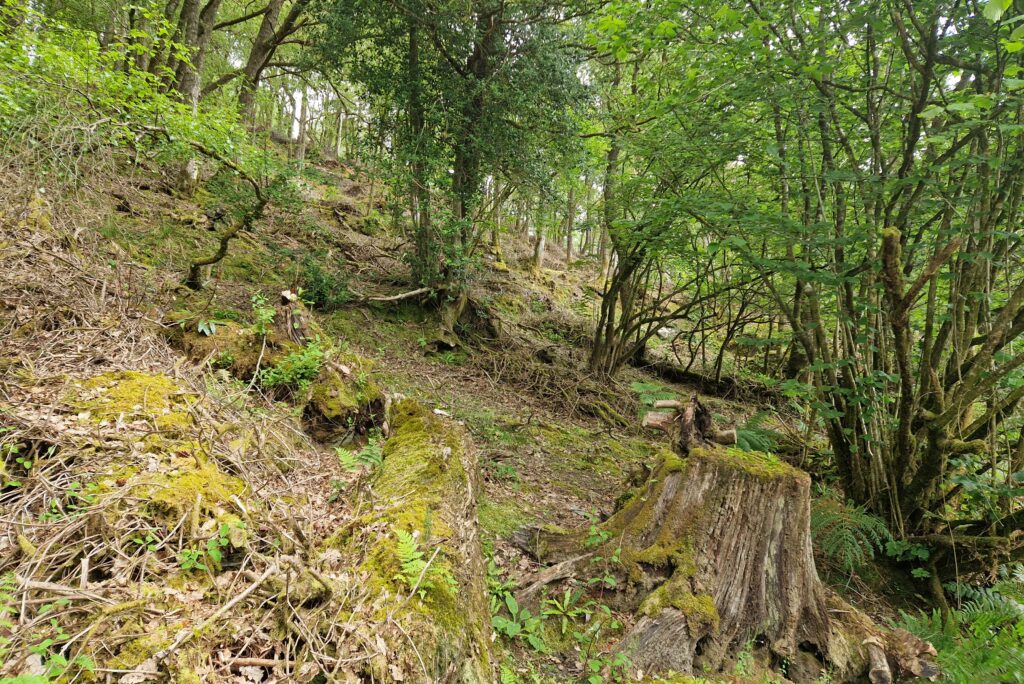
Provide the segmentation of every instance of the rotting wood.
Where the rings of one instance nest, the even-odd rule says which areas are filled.
[[[790,673],[791,681],[810,683],[829,670],[835,682],[853,681],[875,672],[876,684],[884,681],[885,667],[933,677],[939,673],[930,660],[931,646],[911,635],[892,640],[864,614],[845,603],[819,581],[814,562],[810,532],[810,476],[770,455],[714,446],[713,440],[730,431],[714,431],[709,415],[694,394],[688,402],[662,402],[674,411],[646,421],[670,434],[675,452],[665,452],[647,479],[602,526],[615,548],[587,549],[597,556],[620,558],[618,592],[606,599],[620,610],[636,612],[637,620],[617,647],[635,667],[649,673],[725,672],[747,644],[754,643],[762,662],[801,661],[800,674]],[[559,564],[575,557],[585,545],[586,532],[533,528],[517,532],[516,542],[541,560]],[[883,645],[881,654],[870,654],[867,644]],[[546,578],[543,571],[529,587]]]

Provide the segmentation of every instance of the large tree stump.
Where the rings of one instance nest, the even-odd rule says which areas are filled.
[[[891,669],[931,670],[921,664],[898,662],[893,669],[878,653],[888,637],[865,616],[839,599],[820,582],[814,564],[810,531],[810,476],[773,456],[710,445],[707,438],[715,436],[695,397],[688,406],[674,404],[679,416],[645,421],[666,430],[685,454],[666,451],[649,476],[601,527],[608,539],[592,555],[619,558],[621,577],[616,607],[636,612],[636,622],[618,646],[636,668],[650,674],[672,671],[687,673],[718,672],[730,669],[738,653],[752,644],[756,661],[796,682],[814,682],[825,668],[831,668],[834,681],[847,681],[869,674],[875,684],[892,681]],[[519,538],[537,557],[563,563],[584,551],[584,534],[535,529]],[[928,651],[922,641],[918,652]]]
[[[815,572],[809,528],[810,506],[810,477],[767,455],[704,447],[692,449],[686,461],[668,454],[649,480],[605,526],[624,548],[621,555],[640,618],[620,646],[636,666],[647,671],[671,670],[682,671],[721,670],[749,640],[767,649],[775,660],[796,660],[801,649],[844,674],[862,668],[864,658],[840,624],[829,618],[830,600]]]

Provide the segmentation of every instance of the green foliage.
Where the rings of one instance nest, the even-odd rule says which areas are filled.
[[[304,301],[308,302],[311,308],[325,312],[331,312],[341,307],[352,299],[352,294],[348,287],[348,277],[339,271],[324,269],[317,260],[307,256],[303,261],[301,279],[302,287],[300,293]]]
[[[535,651],[546,654],[549,650],[543,636],[543,630],[542,617],[533,615],[528,609],[519,606],[514,596],[510,592],[503,595],[503,601],[497,604],[492,600],[492,626],[496,632],[509,639],[517,639],[524,642]]]
[[[209,567],[203,562],[204,552],[202,549],[187,548],[182,550],[177,557],[181,569],[185,571],[196,570],[208,571]]]
[[[549,650],[543,636],[543,615],[533,616],[529,610],[520,607],[514,595],[515,583],[504,580],[499,570],[492,559],[488,559],[487,574],[487,586],[489,594],[489,605],[492,618],[492,626],[496,632],[509,639],[522,641],[535,651],[546,654]]]
[[[253,328],[256,333],[263,336],[267,335],[274,321],[276,314],[276,310],[262,293],[254,293],[251,298],[251,304],[254,322],[253,323]]]
[[[180,43],[173,24],[154,5],[136,7],[139,24],[122,41],[117,33],[113,42],[100,46],[99,32],[81,28],[42,13],[35,6],[13,0],[5,0],[0,8],[5,33],[0,43],[0,140],[14,144],[26,171],[45,177],[48,183],[77,183],[106,159],[103,150],[128,150],[134,155],[148,153],[163,161],[184,160],[196,153],[196,145],[235,162],[239,168],[262,169],[263,155],[259,149],[245,144],[247,138],[234,109],[212,103],[196,112],[165,84],[171,75],[166,66],[150,71],[136,65],[162,59],[157,50],[167,50],[170,58],[187,58],[188,48]]]
[[[48,510],[41,513],[39,518],[43,522],[53,522],[69,518],[79,517],[85,514],[86,510],[96,501],[100,488],[96,482],[88,482],[83,486],[80,481],[72,481],[68,486],[62,499],[57,497],[50,500]]]
[[[885,522],[860,507],[840,501],[835,491],[826,489],[821,495],[813,500],[810,525],[813,539],[825,557],[836,563],[846,573],[854,573],[870,559],[874,558],[876,550],[881,550],[893,540]]]
[[[652,407],[655,402],[659,400],[675,399],[676,394],[666,387],[659,383],[651,382],[632,382],[629,387],[638,395],[638,400],[645,406]]]
[[[288,354],[276,362],[274,366],[262,370],[260,374],[260,382],[263,387],[269,389],[282,388],[294,391],[302,392],[306,391],[319,374],[325,357],[325,353],[317,341],[311,341],[301,349]]]
[[[734,674],[740,677],[752,676],[754,669],[753,646],[753,641],[747,641],[737,655],[736,662],[734,668]]]
[[[737,439],[737,447],[745,451],[772,452],[776,450],[779,436],[777,431],[765,427],[765,423],[775,415],[770,411],[764,410],[756,413],[740,428],[736,429]]]
[[[67,641],[70,637],[62,625],[58,614],[70,605],[71,600],[63,598],[40,606],[27,649],[29,653],[38,656],[44,670],[43,675],[23,675],[0,678],[0,684],[48,684],[65,680],[77,671],[91,676],[96,666],[90,657],[82,655],[70,660],[54,648],[59,644]],[[0,664],[8,661],[12,644],[11,636],[15,629],[13,617],[18,613],[18,604],[15,594],[17,580],[13,572],[0,574]],[[43,620],[49,614],[49,619]]]
[[[903,628],[932,643],[938,653],[938,663],[946,679],[954,684],[974,684],[978,682],[1002,682],[1007,684],[1024,682],[1024,620],[1019,613],[1011,614],[1001,606],[988,606],[977,603],[952,612],[950,621],[944,627],[939,612],[912,614],[903,612],[894,626]]]
[[[582,600],[583,590],[572,590],[567,588],[562,597],[549,598],[544,601],[543,616],[559,619],[561,635],[565,636],[573,622],[589,617],[593,608],[593,602]]]
[[[416,536],[404,530],[395,528],[394,532],[396,537],[396,554],[399,561],[401,572],[395,578],[401,581],[423,601],[427,598],[428,590],[442,587],[449,591],[454,591],[457,585],[454,579],[446,568],[434,563],[437,553],[427,560]]]
[[[342,468],[348,471],[353,471],[365,468],[372,469],[381,464],[383,456],[383,448],[382,441],[379,435],[371,435],[367,442],[357,453],[343,447],[336,447],[335,452]]]
[[[9,635],[13,630],[15,626],[12,620],[18,611],[14,592],[16,585],[16,578],[13,572],[8,572],[0,575],[0,662],[6,662],[11,641]]]
[[[207,572],[221,569],[224,553],[229,545],[233,545],[232,534],[233,529],[245,530],[245,523],[241,521],[231,523],[226,522],[220,524],[216,534],[208,539],[202,547],[193,547],[182,549],[177,558],[180,568],[184,571],[197,570]],[[152,551],[152,544],[140,539],[137,543],[149,543],[149,547]]]

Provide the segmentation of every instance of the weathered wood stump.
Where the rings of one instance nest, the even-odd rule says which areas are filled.
[[[767,455],[704,447],[693,449],[685,460],[668,453],[650,479],[605,526],[624,548],[621,555],[631,588],[639,602],[639,620],[620,646],[636,666],[646,671],[673,670],[684,672],[721,669],[749,640],[768,649],[774,659],[796,659],[801,649],[844,673],[860,668],[863,659],[844,631],[829,616],[830,601],[815,571],[809,530],[810,477]]]
[[[669,432],[679,452],[665,452],[649,476],[601,527],[608,540],[593,555],[619,558],[621,580],[617,608],[636,612],[637,620],[616,648],[628,656],[634,668],[649,674],[669,672],[718,672],[729,669],[741,650],[751,647],[760,666],[784,673],[790,682],[814,682],[827,667],[835,681],[847,681],[868,675],[875,684],[892,681],[892,670],[885,656],[887,637],[867,617],[839,599],[819,581],[814,562],[810,532],[810,476],[771,455],[711,445],[707,437],[723,436],[712,431],[710,420],[694,396],[689,405],[673,404],[679,415],[644,421]],[[519,538],[538,558],[560,562],[580,555],[585,535],[533,529]],[[919,662],[909,665],[901,661],[896,666],[931,671]]]

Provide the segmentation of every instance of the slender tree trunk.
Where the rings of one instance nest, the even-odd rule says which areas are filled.
[[[304,86],[297,94],[298,101],[297,106],[298,106],[297,137],[295,158],[301,165],[304,163],[307,144],[307,129],[309,118],[308,89]]]
[[[546,246],[546,235],[543,226],[542,221],[536,221],[533,256],[532,261],[532,271],[534,275],[539,277],[542,272]]]
[[[415,240],[415,259],[413,263],[413,278],[418,284],[430,286],[436,284],[439,276],[439,267],[437,249],[431,223],[430,198],[427,182],[427,169],[425,160],[426,126],[420,91],[420,54],[418,28],[414,17],[408,19],[408,38],[407,69],[410,83],[408,99],[409,135],[408,145],[411,156],[411,167],[410,192]]]
[[[567,205],[566,228],[565,259],[566,270],[571,266],[572,262],[573,236],[575,228],[576,203],[575,190],[575,183],[569,189]]]

